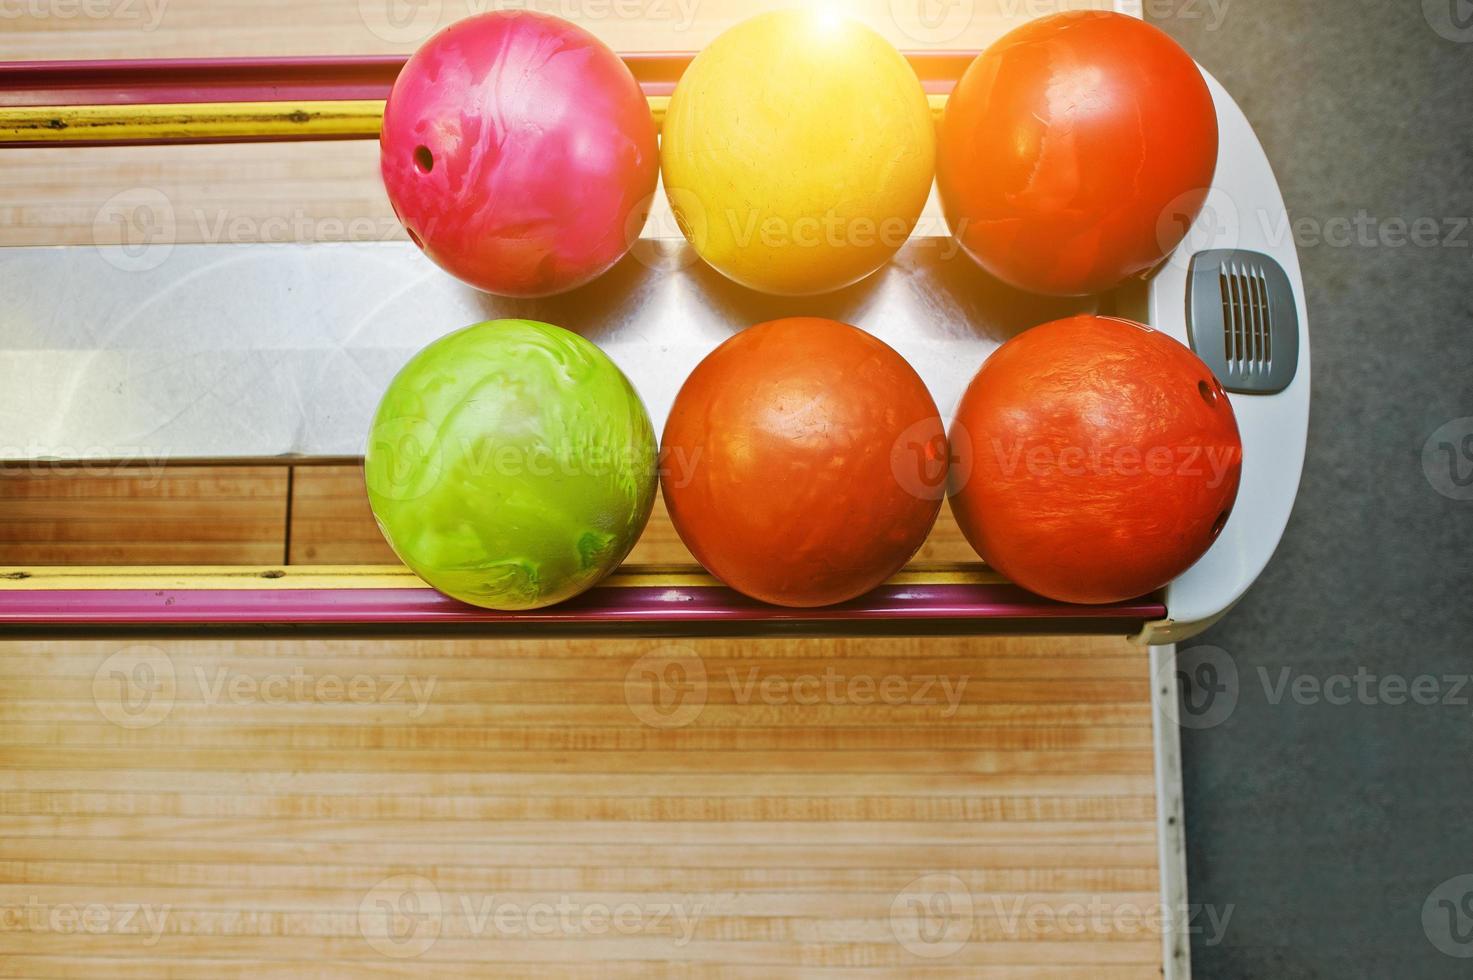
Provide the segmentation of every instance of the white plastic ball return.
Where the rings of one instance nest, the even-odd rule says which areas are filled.
[[[1076,311],[1113,313],[1144,321],[1192,346],[1229,389],[1245,445],[1241,490],[1232,518],[1206,558],[1158,594],[1108,606],[1075,606],[1042,599],[1008,583],[982,565],[912,565],[876,592],[844,605],[818,610],[778,609],[744,598],[694,568],[625,567],[584,597],[549,609],[512,614],[472,608],[441,596],[399,567],[0,568],[0,623],[39,630],[234,626],[258,629],[436,629],[502,633],[629,632],[644,634],[1107,633],[1163,644],[1193,635],[1228,612],[1265,568],[1289,519],[1304,457],[1310,393],[1308,328],[1299,265],[1273,172],[1247,120],[1224,88],[1209,79],[1219,115],[1221,153],[1209,203],[1179,249],[1147,279],[1078,302],[1026,298],[994,284],[953,247],[932,205],[919,233],[881,274],[835,295],[796,300],[753,295],[699,264],[661,200],[633,254],[603,279],[566,296],[537,301],[507,300],[476,292],[435,268],[412,244],[172,245],[167,235],[130,246],[5,249],[0,258],[6,300],[0,321],[0,428],[26,447],[14,462],[62,460],[86,446],[89,458],[128,459],[140,450],[172,462],[353,460],[360,457],[372,413],[389,379],[416,350],[452,329],[498,316],[542,319],[581,332],[606,350],[640,390],[659,432],[681,381],[711,349],[742,326],[783,316],[820,314],[853,323],[891,344],[917,368],[945,413],[992,349],[1021,329]],[[0,66],[0,137],[13,146],[303,139],[374,138],[383,99],[402,58],[36,64]],[[636,56],[629,59],[658,117],[688,56]],[[933,53],[911,57],[937,108],[971,56]]]

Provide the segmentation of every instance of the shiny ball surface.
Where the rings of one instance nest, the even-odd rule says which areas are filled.
[[[788,9],[757,16],[726,31],[694,59],[675,89],[662,130],[661,154],[665,188],[680,227],[702,258],[722,274],[751,289],[785,296],[824,293],[850,285],[880,269],[907,240],[928,197],[934,173],[934,123],[925,92],[911,66],[890,43],[864,25],[838,15]]]
[[[388,542],[406,565],[441,592],[474,605],[501,610],[533,609],[566,600],[594,586],[621,562],[637,541],[651,513],[657,480],[655,436],[645,408],[627,378],[601,350],[578,335],[548,324],[524,320],[502,320],[475,325],[441,339],[417,354],[392,381],[375,416],[366,451],[366,480],[373,512]]]
[[[972,63],[950,95],[939,132],[937,182],[948,222],[959,243],[988,273],[1015,287],[1042,294],[1083,295],[1104,291],[1153,268],[1181,243],[1206,202],[1218,158],[1218,123],[1212,96],[1196,63],[1169,35],[1135,17],[1104,11],[1077,11],[1039,18],[1003,36]]]
[[[920,377],[897,352],[862,330],[830,319],[791,318],[753,326],[723,343],[696,368],[678,394],[663,434],[661,471],[662,491],[672,520],[683,542],[709,571],[735,590],[763,601],[784,606],[813,607],[839,603],[870,591],[901,568],[923,544],[940,509],[948,459],[944,430],[935,404]]]
[[[1214,542],[1230,516],[1239,488],[1243,448],[1229,396],[1194,352],[1163,333],[1129,320],[1085,315],[1037,326],[1010,340],[990,356],[964,393],[950,435],[955,457],[952,509],[961,529],[980,556],[1014,582],[1047,597],[1071,603],[1102,604],[1138,598],[1164,586],[1195,564]]]
[[[429,39],[405,64],[387,100],[380,137],[382,177],[392,206],[413,240],[441,267],[476,288],[511,297],[538,297],[563,292],[589,282],[618,262],[639,235],[658,183],[657,133],[644,94],[623,61],[596,37],[574,24],[549,15],[523,10],[485,13],[459,21]]]

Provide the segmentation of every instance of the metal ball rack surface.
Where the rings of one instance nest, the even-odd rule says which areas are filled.
[[[1062,310],[1000,289],[936,237],[915,237],[887,270],[833,298],[792,302],[748,294],[702,268],[675,234],[659,235],[658,204],[643,263],[627,261],[603,283],[548,301],[508,301],[474,292],[434,269],[410,244],[174,245],[167,267],[131,268],[107,247],[15,248],[0,253],[0,274],[8,284],[67,282],[70,288],[14,288],[0,330],[0,419],[50,433],[27,461],[64,458],[63,446],[120,444],[128,431],[166,431],[171,460],[319,460],[357,457],[374,403],[390,377],[415,350],[449,328],[496,316],[535,316],[582,329],[618,362],[647,400],[658,431],[681,378],[731,330],[750,322],[801,312],[827,313],[871,330],[911,360],[947,411],[982,360],[1008,335]],[[739,634],[1110,633],[1164,644],[1202,630],[1236,603],[1267,563],[1287,523],[1303,462],[1309,403],[1308,327],[1297,257],[1284,228],[1284,205],[1263,150],[1233,99],[1211,78],[1223,145],[1213,195],[1181,249],[1148,277],[1066,308],[1131,315],[1253,374],[1253,351],[1278,338],[1277,391],[1228,384],[1246,445],[1242,487],[1234,516],[1205,559],[1159,594],[1108,606],[1076,606],[1045,600],[1008,583],[982,565],[912,565],[880,589],[848,604],[817,610],[782,609],[748,600],[693,567],[626,567],[586,595],[552,609],[512,614],[476,609],[438,595],[401,567],[0,568],[0,624],[43,630],[120,628],[424,629],[509,633],[605,632]],[[384,101],[403,57],[0,63],[0,147],[98,146],[377,138]],[[658,121],[691,54],[627,56]],[[938,113],[971,53],[908,54]],[[246,429],[225,421],[210,405],[226,397],[254,399],[262,408]],[[94,391],[91,408],[52,425],[60,392]],[[165,352],[179,391],[138,397]],[[150,310],[157,325],[115,328],[122,306]],[[1243,268],[1250,284],[1281,275],[1273,294],[1235,291]],[[171,324],[192,320],[214,330],[170,334]],[[240,377],[238,391],[212,391],[222,377]],[[300,315],[305,296],[313,299],[314,318]],[[191,385],[193,364],[213,366]],[[220,296],[231,295],[233,313],[220,313]]]

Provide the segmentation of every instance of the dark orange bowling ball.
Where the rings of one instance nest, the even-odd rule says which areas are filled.
[[[661,474],[664,499],[681,540],[710,572],[740,592],[772,604],[814,608],[853,599],[879,585],[913,557],[933,526],[944,490],[948,453],[938,409],[920,377],[894,349],[856,327],[826,319],[790,318],[753,326],[725,342],[703,360],[679,391],[664,431]]]
[[[1018,584],[1047,597],[1074,603],[1101,604],[1136,598],[1161,587],[1195,564],[1214,542],[1229,518],[1239,487],[1243,449],[1232,406],[1217,379],[1191,350],[1163,333],[1129,320],[1085,315],[1038,326],[1005,343],[983,365],[962,398],[950,436],[957,457],[951,507],[965,535],[984,559]]]

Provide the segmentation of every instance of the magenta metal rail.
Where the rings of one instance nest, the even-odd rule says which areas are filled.
[[[1078,606],[1055,602],[1007,584],[888,584],[857,600],[820,609],[793,609],[767,605],[720,586],[628,586],[595,588],[580,598],[547,609],[510,613],[475,608],[423,588],[315,589],[198,589],[0,590],[0,626],[41,628],[117,626],[162,628],[188,626],[277,627],[374,627],[455,626],[513,632],[558,629],[647,632],[786,632],[806,628],[816,632],[861,633],[871,631],[987,633],[1005,631],[1126,634],[1138,631],[1146,622],[1166,617],[1160,601],[1147,599],[1106,606]]]
[[[227,102],[281,102],[385,99],[407,57],[399,55],[379,56],[0,62],[0,106],[52,106],[166,104]],[[670,95],[694,53],[653,53],[622,56],[648,96]],[[915,52],[906,54],[929,94],[948,94],[976,52]]]

